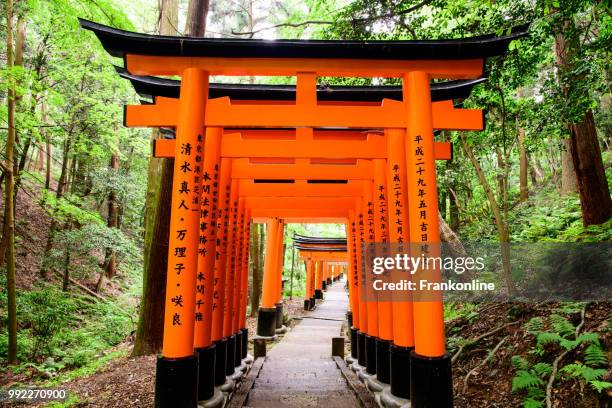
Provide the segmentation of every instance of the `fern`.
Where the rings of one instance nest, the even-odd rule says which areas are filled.
[[[543,401],[532,398],[526,398],[523,402],[523,408],[542,408],[545,406]]]
[[[584,360],[585,364],[595,367],[602,366],[608,366],[608,360],[606,355],[599,344],[599,342],[594,342],[585,349],[584,354]]]
[[[566,314],[579,313],[584,307],[584,303],[582,302],[565,302],[567,303],[563,303],[556,309],[555,310],[557,311]]]
[[[610,389],[612,389],[612,383],[610,382],[604,381],[592,380],[588,383],[599,393],[600,393],[605,390]]]
[[[607,369],[600,369],[589,367],[583,364],[579,363],[572,363],[574,364],[569,364],[561,369],[560,372],[567,373],[570,377],[583,379],[587,382],[600,379],[607,373]]]
[[[549,363],[542,362],[535,364],[532,368],[533,372],[539,377],[548,376],[552,371],[552,367]]]
[[[571,323],[564,317],[560,315],[556,314],[550,315],[550,320],[552,327],[556,333],[560,334],[562,337],[566,337],[575,334],[575,326]]]
[[[531,371],[519,370],[515,376],[512,381],[512,392],[514,392],[542,386],[544,381]]]
[[[528,321],[528,322],[523,325],[524,329],[529,333],[533,335],[536,335],[544,329],[544,326],[543,321],[541,317],[533,317],[533,318]]]
[[[524,358],[522,356],[514,355],[511,359],[511,363],[513,367],[517,368],[519,370],[528,370],[530,367],[530,363]]]
[[[552,343],[558,343],[565,339],[558,333],[552,332],[541,332],[537,334],[536,338],[537,342],[537,346],[539,347]]]

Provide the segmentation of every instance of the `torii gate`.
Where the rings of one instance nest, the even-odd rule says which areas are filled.
[[[179,100],[157,98],[154,105],[127,107],[126,125],[176,127],[175,158],[163,352],[157,363],[156,407],[193,407],[211,391],[197,382],[198,373],[206,375],[214,365],[215,346],[235,343],[240,317],[236,312],[236,294],[243,293],[244,265],[244,246],[235,244],[248,236],[247,198],[241,201],[231,179],[220,155],[224,127],[297,128],[295,141],[311,143],[306,157],[293,149],[290,158],[305,158],[329,146],[326,139],[316,139],[314,128],[334,128],[385,129],[389,166],[376,165],[374,181],[377,188],[398,184],[392,211],[388,211],[388,223],[374,221],[373,209],[385,210],[386,199],[373,199],[371,190],[365,189],[362,199],[348,215],[352,284],[351,307],[356,302],[355,289],[360,293],[361,243],[379,241],[420,243],[424,252],[428,245],[439,241],[433,129],[482,129],[483,122],[480,110],[457,109],[448,103],[431,102],[430,79],[464,79],[481,77],[486,57],[504,54],[509,42],[527,33],[524,27],[505,37],[484,36],[471,39],[417,41],[315,41],[281,40],[277,41],[177,38],[136,34],[81,20],[82,27],[92,30],[112,56],[123,57],[127,70],[132,74],[181,76]],[[386,349],[391,335],[390,371],[406,378],[396,396],[410,396],[413,407],[452,406],[451,360],[445,353],[442,301],[409,303],[358,302],[353,318],[357,336],[367,340],[359,343],[358,358],[365,354],[367,371],[375,370],[378,338]],[[234,101],[226,97],[209,99],[209,75],[297,76],[295,101]],[[316,76],[399,77],[403,80],[401,101],[385,99],[382,103],[318,101]],[[196,311],[201,273],[204,310],[211,311],[218,293],[226,293],[225,305],[234,313],[224,317],[220,307],[200,321]],[[393,334],[379,332],[379,318],[393,321],[380,327],[393,328]],[[214,287],[218,277],[228,278],[229,285]],[[227,340],[213,341],[221,330]],[[263,144],[260,140],[251,140],[251,147]],[[278,144],[289,148],[293,144],[276,140]],[[334,159],[347,156],[329,151]],[[415,193],[408,201],[407,192]]]
[[[324,265],[329,262],[335,262],[346,265],[348,264],[347,243],[346,238],[338,238],[308,237],[295,234],[293,238],[296,247],[299,251],[300,257],[306,264],[307,291],[304,306],[304,310],[312,310],[315,304],[316,299],[323,299],[322,291],[326,290],[326,285],[331,284],[332,280],[343,274],[341,273],[337,274],[331,273],[329,278],[320,272],[327,272]]]

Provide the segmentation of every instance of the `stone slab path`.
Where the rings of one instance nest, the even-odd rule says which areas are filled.
[[[345,291],[345,280],[341,280],[330,286],[325,294],[325,300],[317,305],[316,310],[307,314],[285,337],[268,352],[266,360],[244,407],[261,408],[315,407],[336,408],[346,408],[359,407],[360,403],[346,382],[331,356],[331,338],[340,335],[342,325],[348,306],[348,297]]]

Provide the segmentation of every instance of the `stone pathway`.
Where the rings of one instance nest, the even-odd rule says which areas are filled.
[[[338,408],[360,407],[360,403],[348,385],[331,357],[331,337],[339,336],[348,306],[348,296],[344,289],[346,280],[341,280],[332,285],[325,293],[325,300],[317,306],[316,310],[307,314],[283,339],[268,352],[266,360],[244,407],[261,408],[315,407]]]

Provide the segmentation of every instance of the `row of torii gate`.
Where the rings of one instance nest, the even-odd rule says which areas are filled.
[[[259,312],[257,335],[274,336],[282,303],[282,268],[284,225],[288,223],[340,222],[346,225],[346,255],[338,242],[300,242],[302,255],[307,261],[307,309],[319,295],[329,272],[322,262],[348,262],[352,354],[349,360],[382,383],[389,384],[392,396],[411,400],[413,407],[452,407],[451,364],[446,352],[442,300],[381,302],[364,301],[364,244],[378,242],[420,244],[424,252],[429,244],[439,243],[436,161],[451,159],[451,144],[434,141],[434,130],[482,130],[485,123],[482,110],[457,108],[453,101],[467,97],[483,75],[486,58],[504,54],[510,41],[527,34],[524,26],[503,37],[488,36],[449,40],[403,41],[376,41],[238,40],[159,36],[131,33],[81,19],[81,26],[94,32],[108,53],[125,61],[119,75],[130,80],[140,94],[153,97],[153,102],[125,107],[125,126],[168,128],[175,138],[154,140],[154,157],[174,158],[174,168],[164,326],[163,351],[157,362],[155,406],[192,408],[209,399],[248,358],[246,319],[250,229],[253,222],[268,222],[262,300]],[[296,86],[210,84],[209,76],[295,76]],[[400,78],[403,86],[317,86],[318,76]],[[180,81],[155,76],[179,76]],[[430,83],[433,78],[452,81]]]

